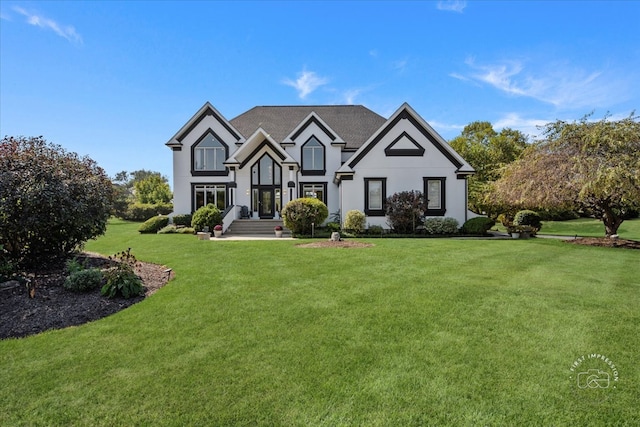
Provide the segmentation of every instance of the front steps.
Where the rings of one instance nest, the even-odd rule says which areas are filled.
[[[243,219],[236,219],[231,224],[225,233],[225,235],[243,236],[243,235],[266,236],[275,236],[274,227],[278,225],[283,226],[283,236],[290,237],[292,232],[284,227],[282,220],[278,219],[263,219],[259,220]]]

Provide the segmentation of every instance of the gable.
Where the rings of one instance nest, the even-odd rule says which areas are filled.
[[[410,135],[404,130],[400,135],[387,146],[384,151],[386,156],[420,156],[424,155],[425,149]]]
[[[180,150],[183,144],[184,139],[189,135],[200,125],[204,122],[209,124],[208,128],[212,128],[214,123],[216,123],[223,128],[234,141],[236,144],[243,141],[244,139],[240,132],[231,125],[208,101],[203,106],[165,145],[166,145],[175,150]]]

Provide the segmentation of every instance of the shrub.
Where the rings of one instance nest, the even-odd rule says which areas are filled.
[[[423,195],[420,191],[411,190],[393,194],[393,195],[387,198],[385,211],[388,218],[388,222],[392,229],[399,233],[405,234],[414,232],[417,226],[422,225],[422,216],[426,207]]]
[[[161,234],[194,234],[195,232],[194,228],[188,227],[177,227],[174,225],[167,225],[161,229],[156,233]]]
[[[213,230],[215,226],[222,223],[222,214],[218,208],[213,204],[209,204],[200,208],[193,214],[192,219],[191,226],[198,232],[202,232],[206,226],[208,230]]]
[[[177,226],[183,226],[187,227],[191,226],[192,219],[192,215],[190,214],[177,214],[179,215],[175,215],[171,218],[173,219],[173,224]]]
[[[541,219],[540,215],[537,212],[529,210],[522,210],[517,212],[514,218],[513,223],[514,226],[530,226],[534,228],[536,232],[539,231],[542,226]]]
[[[109,257],[110,260],[115,262],[115,266],[106,271],[105,275],[106,281],[105,285],[101,288],[101,294],[110,298],[120,296],[127,298],[137,296],[142,294],[144,290],[141,279],[135,273],[134,269],[137,263],[135,256],[131,254],[130,248],[126,251],[121,252]]]
[[[148,204],[138,203],[137,202],[129,205],[125,215],[123,219],[133,221],[144,221],[155,216],[162,215],[167,215],[173,211],[173,205],[170,203]]]
[[[479,235],[485,235],[489,229],[495,225],[495,221],[493,219],[486,217],[476,217],[468,220],[464,223],[461,229],[462,233],[466,234]]]
[[[384,233],[384,229],[382,226],[378,225],[370,225],[368,228],[368,234],[375,235],[381,235]]]
[[[149,219],[139,226],[138,231],[141,233],[156,233],[164,227],[168,226],[169,218],[166,216],[156,216]]]
[[[63,285],[65,289],[76,292],[83,292],[92,290],[97,288],[102,284],[104,277],[100,269],[94,268],[87,269],[72,272],[66,279]]]
[[[351,210],[346,213],[344,228],[349,231],[356,233],[356,234],[361,233],[365,230],[366,218],[365,214],[361,211],[357,210]]]
[[[429,234],[434,235],[448,235],[457,233],[459,225],[457,219],[448,217],[446,218],[427,218],[424,222],[425,231]]]
[[[112,184],[105,172],[90,158],[67,152],[60,146],[48,143],[41,137],[7,137],[0,140],[0,243],[6,251],[4,255],[19,268],[38,266],[65,258],[86,241],[104,234],[111,210]]]
[[[285,226],[295,234],[310,234],[312,229],[312,224],[318,225],[322,224],[328,215],[328,208],[323,202],[315,198],[300,198],[291,201],[286,204],[282,210],[282,218]]]
[[[336,222],[328,222],[326,225],[328,231],[333,232],[339,232],[341,228],[340,225],[340,223]]]
[[[83,270],[86,268],[84,264],[79,262],[76,258],[71,258],[66,261],[65,265],[67,273],[71,275],[72,274]]]

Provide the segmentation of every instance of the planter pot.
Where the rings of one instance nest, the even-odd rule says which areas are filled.
[[[219,238],[221,237],[223,232],[221,231],[223,230],[214,230],[214,237]]]
[[[517,239],[521,238],[520,237],[520,233],[518,232],[512,232],[511,234],[512,238]]]
[[[281,230],[275,230],[275,235],[277,238],[281,238],[282,236],[283,231]]]

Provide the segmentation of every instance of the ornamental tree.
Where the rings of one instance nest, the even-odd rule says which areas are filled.
[[[104,234],[111,207],[112,188],[110,181],[104,170],[88,157],[80,157],[75,153],[68,153],[61,146],[48,143],[43,137],[21,137],[4,137],[0,142],[0,244],[6,251],[5,255],[18,266],[27,268],[66,257],[88,239]]]
[[[501,179],[496,182],[491,198],[493,202],[502,205],[506,204],[519,209],[571,209],[585,211],[603,222],[606,236],[616,234],[620,225],[632,211],[636,211],[640,206],[640,118],[633,113],[626,118],[613,121],[606,117],[599,121],[589,121],[589,115],[576,122],[557,121],[546,125],[543,133],[545,139],[529,149],[520,159],[508,167]]]
[[[301,198],[290,201],[286,204],[282,210],[281,214],[285,226],[295,234],[310,234],[314,223],[317,227],[324,222],[328,216],[328,208],[322,201],[315,198]]]
[[[422,224],[422,217],[426,208],[425,199],[421,191],[412,190],[395,193],[391,196],[387,198],[385,206],[385,212],[387,217],[387,221],[391,228],[398,233],[411,233],[415,231],[416,227]]]

